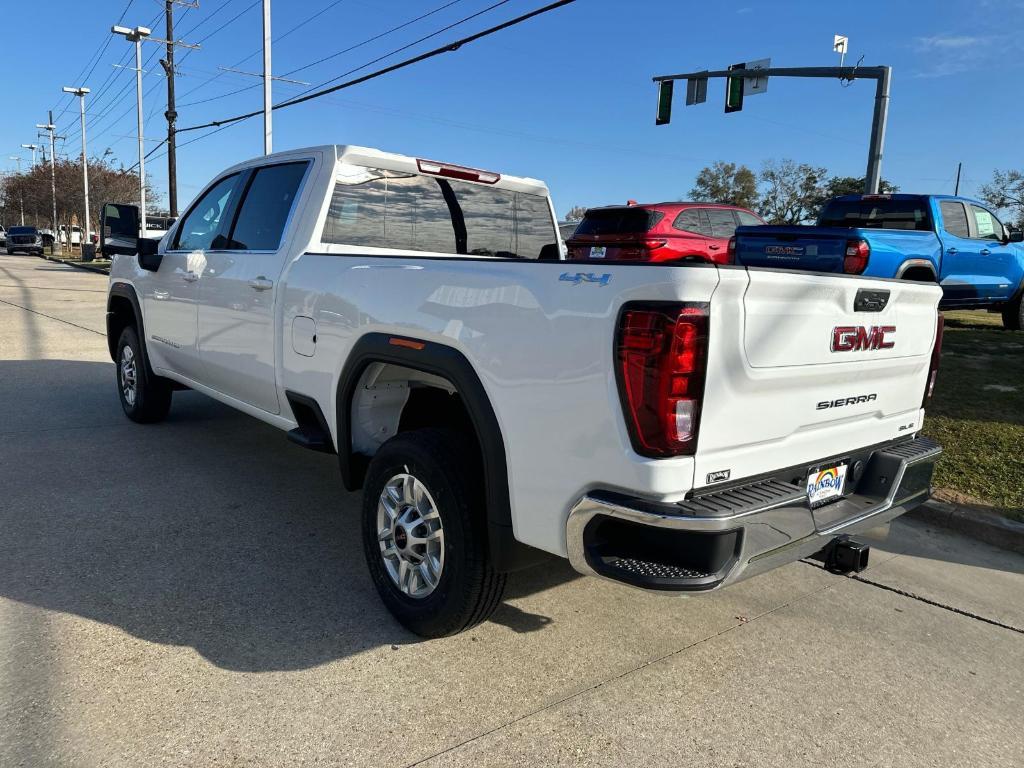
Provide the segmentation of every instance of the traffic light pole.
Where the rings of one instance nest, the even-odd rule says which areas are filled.
[[[660,84],[666,81],[717,78],[757,80],[768,77],[824,78],[847,80],[867,79],[876,81],[876,91],[865,181],[865,194],[874,194],[878,192],[881,178],[881,167],[890,96],[891,66],[869,66],[865,67],[813,67],[740,69],[694,72],[653,77],[654,82]],[[659,106],[658,124],[664,124],[668,122],[663,108]]]

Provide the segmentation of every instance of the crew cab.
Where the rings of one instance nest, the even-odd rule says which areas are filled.
[[[739,227],[730,248],[737,264],[829,272],[843,272],[878,277],[937,282],[943,287],[943,308],[984,309],[1001,312],[1005,328],[1018,330],[1024,327],[1024,244],[1024,232],[1003,225],[995,214],[982,203],[965,198],[940,195],[884,194],[876,195],[848,195],[831,199],[824,205],[816,226]]]
[[[194,389],[275,426],[301,447],[336,454],[345,486],[363,489],[361,535],[370,575],[384,602],[402,624],[423,636],[449,635],[487,618],[500,601],[508,572],[563,556],[580,572],[660,593],[707,593],[819,551],[849,552],[847,536],[890,520],[926,499],[939,446],[920,434],[925,403],[935,380],[941,335],[936,285],[836,275],[801,276],[751,268],[606,261],[597,266],[564,260],[547,188],[541,181],[353,146],[330,145],[274,154],[228,168],[207,186],[159,243],[141,238],[113,258],[106,329],[122,409],[136,423],[156,422],[167,416],[175,390]],[[105,251],[136,226],[131,206],[104,206]]]

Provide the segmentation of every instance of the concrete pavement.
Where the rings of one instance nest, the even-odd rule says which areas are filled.
[[[358,535],[358,496],[342,490],[333,458],[301,450],[273,429],[192,392],[178,393],[168,422],[143,428],[121,415],[103,333],[105,278],[30,257],[0,255],[0,766],[419,765],[614,765],[795,766],[799,765],[1018,766],[1024,763],[1024,558],[909,521],[873,533],[873,566],[858,580],[829,575],[813,564],[797,563],[708,598],[661,599],[575,575],[564,563],[516,575],[494,620],[458,637],[424,643],[400,628],[382,607],[367,577]]]

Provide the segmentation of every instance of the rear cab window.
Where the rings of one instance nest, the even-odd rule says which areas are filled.
[[[321,237],[322,243],[359,247],[448,254],[533,259],[539,259],[545,249],[557,249],[558,236],[547,196],[452,178],[342,164],[339,170]]]
[[[817,224],[822,227],[876,229],[893,229],[919,231],[931,231],[933,228],[926,198],[864,198],[860,199],[832,200],[825,205]]]

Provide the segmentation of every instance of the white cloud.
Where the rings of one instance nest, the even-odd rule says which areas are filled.
[[[982,38],[973,36],[959,35],[939,35],[915,38],[918,50],[926,51],[938,49],[961,49],[983,44]]]

